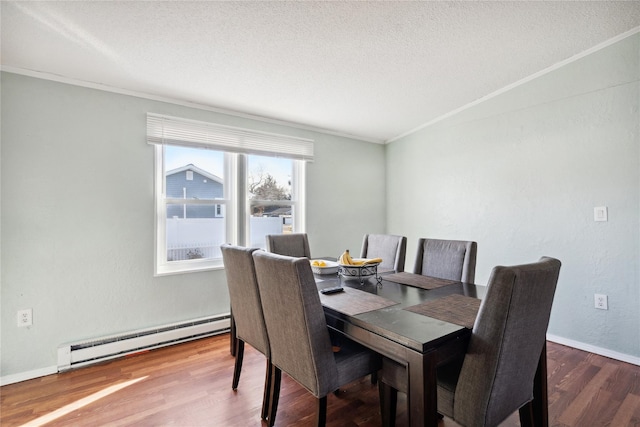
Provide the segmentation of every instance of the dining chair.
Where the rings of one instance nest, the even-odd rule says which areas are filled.
[[[292,233],[290,234],[274,234],[266,235],[266,248],[267,252],[294,257],[304,257],[311,258],[310,248],[309,245],[307,233]]]
[[[553,300],[561,265],[559,260],[543,256],[538,262],[508,267],[497,266],[492,270],[486,295],[480,306],[464,357],[439,367],[437,373],[437,411],[464,426],[476,427],[495,426],[519,409],[521,427],[533,425],[533,398],[534,378],[542,354],[546,355],[546,334]],[[407,392],[407,377],[402,374],[403,366],[385,359],[380,375],[381,389],[381,399],[385,400],[383,419],[389,420],[385,425],[394,425],[396,394],[398,390]]]
[[[353,381],[378,370],[380,366],[380,356],[352,341],[344,338],[340,352],[333,353],[323,307],[320,301],[319,294],[309,261],[304,258],[298,258],[259,251],[253,253],[258,283],[271,350],[272,377],[271,403],[268,418],[271,427],[275,421],[278,403],[281,375],[283,371],[317,398],[317,406],[316,417],[318,426],[324,426],[326,421],[327,395]]]
[[[375,234],[365,234],[363,240],[360,258],[380,258],[383,260],[379,266],[379,270],[393,270],[396,272],[404,272],[406,252],[406,246],[407,238],[403,236]]]
[[[475,279],[476,258],[477,250],[477,243],[472,241],[444,240],[437,239],[419,238],[416,259],[413,273],[417,274],[445,279],[453,280],[473,284]]]
[[[221,249],[230,299],[235,336],[231,336],[231,340],[236,340],[235,347],[235,361],[232,388],[235,392],[238,386],[242,367],[245,342],[266,356],[267,361],[261,418],[266,420],[268,415],[272,375],[270,359],[270,348],[257,281],[255,267],[252,254],[259,249],[236,246],[228,244],[222,244]]]

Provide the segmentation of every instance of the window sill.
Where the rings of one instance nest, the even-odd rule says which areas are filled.
[[[179,261],[158,265],[156,265],[154,276],[162,276],[180,274],[201,272],[205,271],[220,270],[225,269],[221,259],[217,260],[201,260]]]

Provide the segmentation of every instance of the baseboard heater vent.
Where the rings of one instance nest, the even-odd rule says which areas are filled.
[[[218,316],[206,317],[159,327],[144,329],[107,337],[62,345],[58,349],[58,372],[64,371],[140,352],[215,335],[229,331],[230,325],[230,314],[225,314]]]

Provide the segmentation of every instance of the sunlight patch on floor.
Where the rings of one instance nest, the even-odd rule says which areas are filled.
[[[128,381],[108,387],[91,395],[76,401],[52,412],[22,425],[21,427],[34,427],[41,426],[57,419],[107,396],[147,378],[148,376]]]

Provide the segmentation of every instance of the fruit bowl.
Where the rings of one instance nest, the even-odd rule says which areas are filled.
[[[352,258],[348,249],[338,258],[339,269],[338,267],[338,274],[342,277],[349,279],[358,279],[361,285],[364,284],[364,280],[370,276],[374,276],[379,284],[381,284],[381,278],[377,273],[377,267],[382,262],[382,258]]]
[[[339,264],[339,267],[338,271],[340,275],[346,278],[351,278],[358,279],[362,280],[371,276],[377,276],[377,268],[380,263],[378,262],[376,263],[370,263],[362,265],[355,265]],[[357,263],[361,259],[354,259]]]
[[[311,268],[314,274],[326,275],[327,274],[334,274],[338,272],[339,266],[337,262],[325,260],[318,259],[316,260],[310,260]]]

